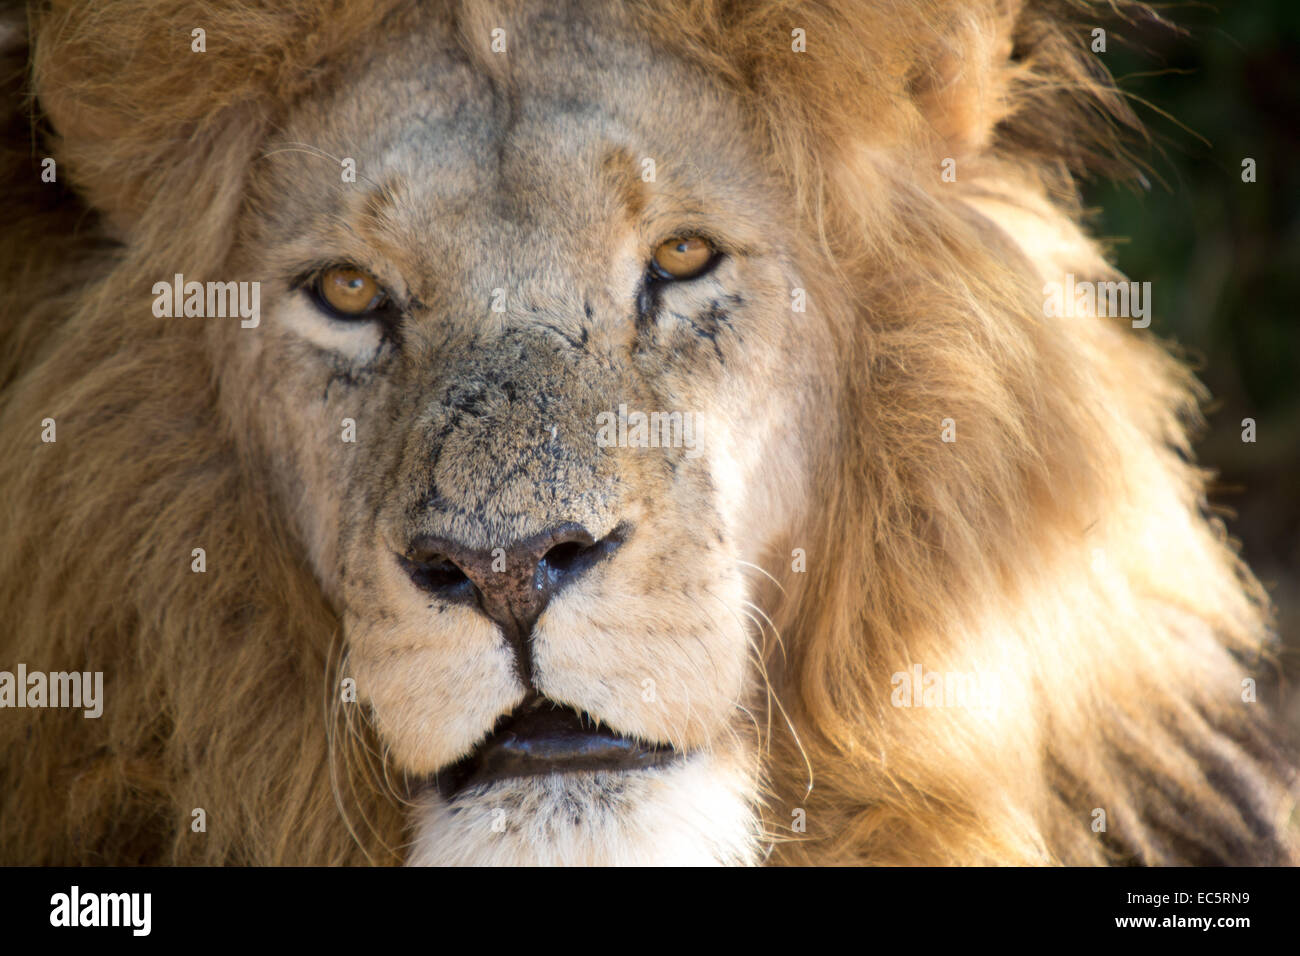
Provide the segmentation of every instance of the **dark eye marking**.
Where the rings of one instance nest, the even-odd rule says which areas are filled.
[[[647,274],[643,279],[642,283],[637,293],[636,304],[636,329],[639,333],[648,329],[659,309],[663,283],[654,280]]]
[[[693,318],[688,318],[688,322],[696,335],[710,342],[720,363],[725,361],[717,339],[720,331],[731,322],[731,313],[721,305],[718,300],[713,300],[705,310]]]

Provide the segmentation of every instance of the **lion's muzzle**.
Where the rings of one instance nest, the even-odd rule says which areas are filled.
[[[476,549],[446,537],[422,535],[414,539],[398,560],[416,585],[446,602],[473,604],[498,625],[515,654],[520,680],[531,686],[534,666],[529,644],[534,625],[552,597],[608,557],[625,541],[631,529],[624,524],[597,541],[585,527],[573,521],[503,547]]]

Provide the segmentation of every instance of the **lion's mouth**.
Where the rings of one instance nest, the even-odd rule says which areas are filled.
[[[580,771],[616,771],[653,768],[664,765],[677,757],[677,751],[669,745],[652,744],[616,733],[587,715],[539,696],[526,699],[515,711],[500,720],[490,735],[468,755],[436,774],[436,786],[445,798],[449,799],[465,789],[507,778]]]

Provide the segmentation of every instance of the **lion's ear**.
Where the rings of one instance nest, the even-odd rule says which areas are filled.
[[[141,148],[131,140],[137,135],[126,115],[107,104],[90,105],[82,99],[74,85],[53,82],[39,85],[38,105],[54,133],[48,144],[57,160],[59,171],[90,205],[102,213],[116,235],[128,235],[147,204],[149,175],[143,173],[147,168],[157,174],[161,165],[156,157],[145,157]]]
[[[33,19],[31,83],[39,107],[54,132],[51,144],[61,175],[104,215],[115,232],[129,236],[151,205],[188,206],[191,214],[207,211],[214,187],[210,169],[227,175],[255,141],[257,88],[249,73],[249,63],[211,36],[213,13],[172,9],[161,13],[146,3],[112,0],[91,6],[55,0]]]
[[[1009,0],[951,0],[934,8],[941,12],[913,61],[908,86],[912,101],[944,157],[971,158],[1003,144],[1013,144],[1018,159],[1068,167],[1073,173],[1100,172],[1118,178],[1130,178],[1140,163],[1129,149],[1145,137],[1140,123],[1115,85],[1102,58],[1089,50],[1100,24],[1113,30],[1133,24],[1172,30],[1151,5],[1135,0],[1077,0],[1060,5]]]
[[[983,12],[949,20],[933,38],[933,46],[919,61],[921,65],[911,78],[910,90],[922,115],[939,140],[944,154],[956,158],[980,153],[990,144],[995,127],[1011,112],[1011,85],[1015,72],[1013,42],[1020,2],[991,3]]]
[[[276,2],[179,0],[162,6],[150,0],[49,0],[33,18],[31,71],[33,92],[55,133],[54,151],[70,182],[120,231],[128,234],[146,218],[154,229],[169,211],[191,217],[229,207],[236,200],[244,171],[282,110],[362,47],[357,38],[389,12],[397,0],[342,5],[310,0],[280,0]]]

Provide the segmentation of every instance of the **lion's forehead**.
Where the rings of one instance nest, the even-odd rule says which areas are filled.
[[[485,261],[512,263],[530,275],[554,275],[558,261],[587,258],[594,242],[604,247],[615,241],[608,229],[631,212],[669,228],[685,216],[709,214],[733,224],[743,241],[758,242],[768,225],[757,212],[755,155],[734,108],[713,78],[655,52],[646,39],[604,14],[586,31],[544,16],[523,20],[506,37],[508,56],[468,51],[437,21],[393,40],[383,55],[372,57],[328,97],[304,101],[269,152],[281,160],[263,172],[272,181],[265,192],[276,204],[296,210],[277,218],[292,235],[319,231],[320,220],[338,217],[345,193],[319,187],[324,165],[312,150],[356,162],[357,178],[385,202],[354,203],[344,213],[364,217],[394,245],[421,243],[425,254],[406,249],[414,273],[451,264],[463,276]]]

